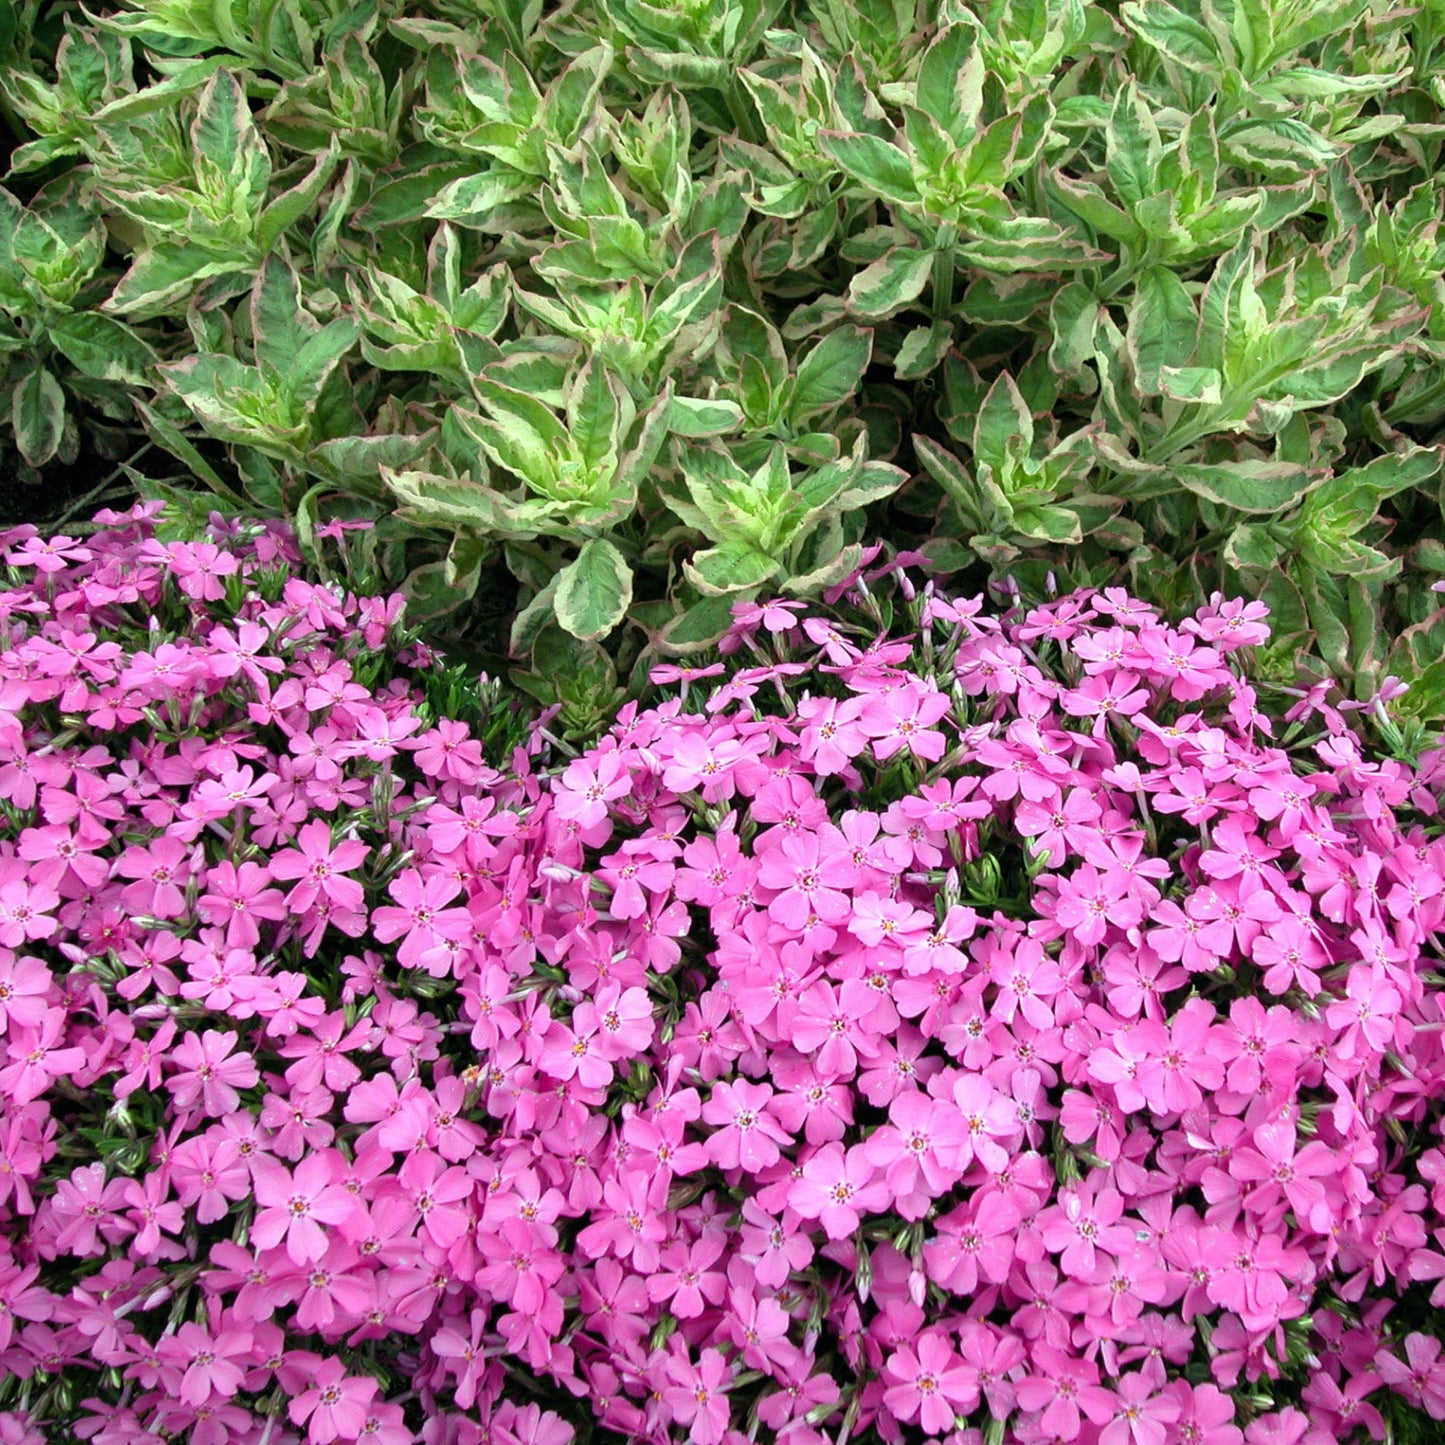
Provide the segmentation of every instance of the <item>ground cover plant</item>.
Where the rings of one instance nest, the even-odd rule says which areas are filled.
[[[10,1441],[451,1442],[631,1439],[1256,1445],[1427,1438],[1445,1412],[1437,1312],[1445,1255],[1445,1155],[1440,1136],[1445,752],[1415,756],[1380,700],[1377,722],[1403,756],[1381,757],[1321,685],[1280,700],[1248,683],[1240,662],[1268,639],[1261,605],[1217,598],[1176,621],[1114,588],[1029,604],[948,598],[881,558],[830,601],[744,603],[714,654],[655,669],[656,693],[570,757],[398,633],[399,599],[362,600],[290,575],[300,557],[288,532],[216,520],[206,541],[162,541],[145,506],[83,539],[5,533],[0,656],[0,1361],[0,1432]]]
[[[920,546],[971,589],[1003,574],[1119,585],[1186,612],[1215,590],[1269,600],[1276,632],[1259,665],[1284,677],[1299,652],[1367,698],[1388,673],[1413,680],[1404,709],[1445,717],[1441,614],[1428,587],[1445,569],[1438,448],[1445,402],[1440,285],[1441,10],[1437,0],[1270,4],[1260,0],[988,1],[699,0],[677,9],[635,0],[579,5],[380,0],[136,0],[91,10],[21,0],[0,20],[0,98],[16,140],[0,205],[0,381],[23,464],[164,448],[232,508],[293,519],[313,565],[340,565],[316,526],[365,518],[376,525],[353,539],[357,583],[407,586],[413,618],[535,663],[527,684],[592,731],[662,652],[707,644],[726,627],[732,599],[816,594],[850,570],[871,535]]]

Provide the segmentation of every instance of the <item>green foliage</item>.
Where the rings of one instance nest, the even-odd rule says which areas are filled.
[[[1429,583],[1445,574],[1440,454],[1445,427],[1445,242],[1441,230],[1445,31],[1439,6],[1222,0],[891,0],[698,0],[545,7],[508,0],[133,0],[99,17],[77,9],[50,21],[28,0],[0,26],[0,106],[21,138],[0,196],[0,396],[18,454],[31,469],[75,457],[86,427],[114,454],[126,429],[179,456],[227,507],[291,516],[318,567],[334,568],[333,537],[356,580],[406,587],[415,620],[531,659],[530,688],[578,720],[604,705],[644,652],[688,650],[717,635],[732,602],[772,591],[808,597],[846,575],[874,535],[987,579],[1124,584],[1177,608],[1214,589],[1265,597],[1276,613],[1277,655],[1348,673],[1364,696],[1389,672],[1417,679],[1417,716],[1445,715],[1445,680],[1432,682],[1445,632]]]

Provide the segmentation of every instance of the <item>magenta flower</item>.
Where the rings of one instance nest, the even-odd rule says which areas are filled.
[[[1163,1445],[1169,1434],[1169,1427],[1181,1414],[1179,1402],[1169,1395],[1157,1393],[1157,1387],[1143,1371],[1122,1375],[1113,1389],[1116,1397],[1113,1419],[1102,1428],[1099,1437],[1100,1445]]]
[[[727,1284],[726,1275],[710,1267],[722,1256],[724,1242],[715,1238],[701,1238],[690,1244],[679,1242],[669,1245],[662,1253],[658,1270],[649,1276],[647,1283],[649,1298],[655,1303],[664,1303],[678,1319],[693,1319],[701,1315],[707,1306],[720,1304],[725,1295]]]
[[[1099,1368],[1090,1360],[1073,1358],[1049,1344],[1036,1344],[1031,1352],[1038,1371],[1017,1384],[1017,1402],[1025,1411],[1039,1412],[1039,1425],[1049,1435],[1068,1442],[1080,1436],[1085,1416],[1095,1425],[1104,1425],[1115,1417],[1117,1405],[1114,1393],[1099,1384]]]
[[[838,846],[840,835],[834,829],[821,836],[814,833],[767,834],[772,846],[760,851],[759,882],[776,893],[768,905],[768,914],[785,927],[797,929],[812,915],[826,923],[841,923],[849,916],[850,904],[846,891],[856,878],[856,870],[848,854]]]
[[[358,1208],[357,1201],[335,1178],[333,1156],[314,1154],[306,1156],[292,1173],[281,1166],[258,1161],[254,1173],[254,1190],[257,1203],[262,1206],[251,1225],[250,1239],[261,1248],[271,1248],[285,1242],[287,1255],[295,1264],[303,1266],[324,1256],[329,1245],[324,1225],[339,1226],[351,1218]]]
[[[560,782],[556,805],[559,818],[574,820],[585,829],[593,828],[607,817],[608,803],[626,795],[631,790],[631,782],[617,753],[603,753],[594,763],[583,758],[570,764]]]
[[[0,947],[20,948],[28,941],[48,938],[54,934],[59,926],[56,919],[50,916],[60,903],[60,897],[51,886],[29,880],[25,868],[11,860],[0,858]]]
[[[802,1165],[801,1176],[793,1180],[787,1196],[787,1204],[801,1217],[819,1220],[830,1239],[841,1239],[853,1233],[859,1226],[862,1214],[885,1207],[889,1197],[888,1184],[869,1160],[864,1146],[855,1146],[845,1152],[840,1144],[826,1144],[809,1155]]]
[[[354,871],[364,862],[371,849],[356,839],[344,839],[333,844],[331,828],[320,818],[305,824],[297,834],[297,848],[279,850],[269,857],[267,866],[272,877],[282,880],[295,880],[295,885],[287,896],[287,904],[293,913],[303,913],[313,907],[318,897],[325,897],[340,910],[355,910],[361,906],[364,894],[360,884],[344,875]]]
[[[662,1399],[677,1422],[689,1428],[689,1439],[700,1445],[719,1445],[727,1431],[730,1413],[726,1392],[729,1388],[730,1371],[724,1356],[717,1349],[705,1348],[695,1365],[684,1351],[669,1353],[664,1366],[667,1379],[673,1382],[662,1390]]]
[[[915,1347],[903,1346],[890,1355],[884,1366],[884,1379],[897,1381],[884,1392],[883,1400],[886,1407],[905,1423],[917,1418],[924,1431],[931,1435],[939,1435],[951,1428],[957,1415],[967,1415],[978,1403],[980,1395],[976,1371],[958,1363],[959,1357],[945,1336],[940,1331],[930,1330],[918,1336]]]
[[[66,1015],[57,1009],[43,1014],[37,1026],[15,1025],[9,1029],[6,1044],[7,1063],[0,1070],[0,1096],[13,1106],[21,1107],[38,1098],[49,1089],[53,1080],[75,1073],[86,1064],[85,1049],[65,1044]]]
[[[260,1074],[251,1054],[237,1051],[238,1037],[234,1034],[207,1029],[200,1037],[188,1033],[172,1051],[171,1059],[184,1068],[165,1082],[172,1094],[179,1108],[188,1110],[199,1104],[203,1113],[212,1117],[220,1117],[236,1109],[240,1101],[239,1090],[256,1086]]]
[[[781,1146],[791,1143],[791,1136],[767,1106],[775,1093],[770,1086],[739,1080],[715,1085],[701,1115],[703,1122],[718,1126],[709,1136],[705,1145],[709,1159],[724,1169],[742,1168],[749,1173],[756,1173],[778,1161]]]
[[[889,1106],[890,1123],[877,1129],[862,1145],[870,1162],[881,1170],[902,1216],[911,1219],[921,1218],[927,1211],[930,1200],[943,1194],[960,1178],[973,1151],[969,1126],[956,1107],[915,1090],[899,1094]]]
[[[378,1389],[378,1382],[369,1376],[348,1376],[340,1359],[325,1359],[316,1367],[311,1386],[288,1403],[288,1416],[295,1425],[307,1425],[307,1439],[317,1445],[327,1445],[334,1440],[351,1441],[360,1439],[368,1417],[370,1404]]]
[[[1441,1342],[1437,1338],[1412,1331],[1404,1340],[1404,1359],[1387,1349],[1380,1349],[1373,1362],[1381,1379],[1395,1389],[1414,1405],[1425,1410],[1435,1420],[1445,1420],[1445,1366],[1440,1362]]]

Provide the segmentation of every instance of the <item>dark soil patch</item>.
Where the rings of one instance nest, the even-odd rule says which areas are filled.
[[[72,521],[87,521],[102,505],[125,509],[136,497],[135,486],[111,459],[84,454],[71,464],[53,463],[41,469],[37,479],[34,470],[24,466],[12,451],[0,451],[0,529],[28,523],[48,533]]]

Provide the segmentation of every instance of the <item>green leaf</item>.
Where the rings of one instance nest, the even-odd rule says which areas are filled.
[[[913,178],[912,166],[906,154],[898,147],[874,135],[819,131],[816,138],[820,149],[837,163],[845,173],[879,197],[902,204],[918,204],[922,200]]]
[[[613,48],[604,42],[574,59],[550,86],[541,111],[540,122],[560,146],[569,150],[575,145],[585,126],[595,113],[597,96],[614,60]]]
[[[1188,362],[1194,350],[1199,321],[1192,300],[1176,273],[1162,266],[1151,266],[1142,271],[1137,278],[1135,300],[1129,322],[1128,341],[1134,355],[1139,388],[1148,395],[1161,391],[1160,374],[1165,367],[1176,371]]]
[[[368,436],[346,436],[329,439],[311,448],[300,464],[311,474],[327,477],[350,490],[381,499],[383,495],[381,479],[383,468],[402,469],[414,463],[437,438],[437,428],[417,434],[385,433]]]
[[[948,354],[953,344],[953,327],[940,321],[927,326],[914,327],[904,336],[893,361],[895,376],[900,380],[916,380],[929,374],[937,368]]]
[[[688,578],[704,595],[719,595],[760,587],[780,569],[775,559],[744,540],[733,540],[698,553],[683,567]]]
[[[925,53],[920,63],[916,88],[916,104],[959,144],[977,126],[982,102],[982,85],[985,72],[973,26],[956,24],[943,29]]]
[[[554,606],[558,622],[569,634],[582,640],[594,640],[609,634],[621,620],[632,598],[632,576],[625,560],[614,544],[603,538],[593,538],[586,543],[576,559],[559,574]]]
[[[965,514],[972,526],[981,527],[986,525],[980,496],[976,484],[955,456],[924,435],[914,433],[912,441],[916,455],[928,473],[944,490]]]
[[[302,306],[298,278],[290,263],[279,255],[271,254],[264,263],[252,293],[251,306],[252,335],[258,364],[271,375],[279,378],[288,375],[301,348],[319,328]]]
[[[197,152],[214,166],[228,184],[233,201],[244,201],[248,212],[255,213],[264,202],[266,185],[271,173],[269,156],[253,121],[242,84],[229,71],[221,70],[214,75],[201,92],[191,134]]]
[[[505,514],[498,494],[475,483],[422,472],[383,469],[382,476],[385,485],[403,506],[402,517],[423,526],[434,526],[453,529],[466,527],[482,532],[501,530]]]
[[[1186,489],[1215,503],[1242,512],[1255,514],[1272,513],[1295,505],[1323,479],[1323,474],[1292,463],[1277,461],[1244,460],[1209,464],[1169,464],[1169,473]]]
[[[444,564],[443,580],[458,593],[461,601],[470,600],[475,594],[481,577],[482,565],[492,554],[494,544],[489,538],[464,530],[459,530],[450,544]]]
[[[1242,523],[1231,532],[1225,544],[1223,555],[1226,563],[1237,570],[1249,568],[1268,568],[1274,566],[1281,554],[1281,548],[1268,527],[1260,524]]]
[[[16,445],[25,461],[33,467],[41,467],[54,457],[62,440],[65,417],[65,397],[59,383],[49,370],[43,367],[35,367],[17,385],[12,396],[12,421]]]
[[[931,251],[899,248],[891,251],[853,277],[849,287],[848,302],[850,313],[867,320],[882,320],[909,305],[921,295],[930,278],[933,255]]]
[[[1031,506],[1014,509],[1013,528],[1018,534],[1033,539],[1063,544],[1076,544],[1082,541],[1081,520],[1077,513],[1066,508],[1052,505]]]
[[[342,316],[329,323],[307,339],[290,361],[286,375],[286,393],[299,405],[308,406],[317,400],[332,372],[360,337],[362,323],[354,316]]]
[[[1134,207],[1157,191],[1156,178],[1161,150],[1159,133],[1152,114],[1132,79],[1117,95],[1106,134],[1106,167],[1117,196],[1129,207]]]
[[[610,459],[615,461],[619,430],[622,423],[622,411],[606,366],[596,357],[591,356],[573,381],[567,411],[572,440],[579,455],[587,466],[598,470]]]
[[[667,623],[658,636],[659,649],[668,655],[690,655],[712,647],[732,624],[732,598],[726,594],[716,596],[705,596]]]
[[[49,325],[48,334],[55,347],[83,374],[94,379],[125,382],[137,386],[147,385],[149,368],[158,360],[155,351],[128,326],[116,319],[93,310],[62,315]]]
[[[317,158],[311,169],[301,181],[279,195],[261,212],[256,229],[256,239],[262,253],[269,253],[283,234],[311,211],[325,189],[334,171],[340,152],[339,143],[333,138],[330,148]]]
[[[1216,78],[1223,76],[1224,68],[1215,38],[1205,25],[1163,0],[1127,0],[1119,9],[1120,18],[1141,39],[1179,66]]]
[[[799,364],[792,396],[791,415],[794,425],[800,425],[815,414],[841,404],[854,394],[871,359],[873,332],[869,329],[842,327],[826,335]]]
[[[972,443],[975,459],[1001,474],[1015,455],[1028,455],[1033,442],[1034,430],[1030,410],[1011,375],[1004,371],[994,383],[985,397],[976,421]]]
[[[192,474],[206,483],[216,493],[235,505],[245,505],[245,499],[219,475],[184,434],[161,413],[136,396],[133,403],[152,441],[163,449],[184,462]]]
[[[1157,378],[1157,388],[1160,393],[1176,400],[1211,405],[1219,405],[1222,398],[1222,379],[1219,372],[1211,367],[1182,367],[1160,366]]]
[[[108,312],[133,315],[142,320],[174,308],[182,309],[201,281],[213,277],[247,272],[249,268],[241,256],[211,256],[204,259],[194,249],[183,244],[174,244],[141,251],[133,258],[131,266],[101,308]]]
[[[1400,571],[1403,562],[1398,557],[1392,558],[1376,549],[1346,536],[1331,535],[1307,528],[1301,530],[1297,546],[1301,558],[1311,565],[1337,576],[1366,577],[1391,577]]]
[[[702,438],[728,434],[741,430],[744,422],[744,414],[741,408],[731,401],[673,396],[669,410],[668,429],[673,434],[691,438]]]

